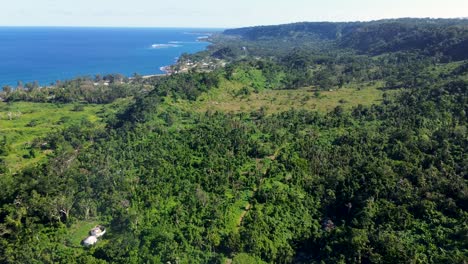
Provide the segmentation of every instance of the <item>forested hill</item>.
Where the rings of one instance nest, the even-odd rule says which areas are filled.
[[[333,43],[335,48],[351,49],[364,53],[376,55],[388,52],[417,50],[428,55],[445,55],[456,60],[468,59],[468,19],[417,19],[407,18],[364,22],[341,22],[337,23],[327,22],[307,22],[281,25],[252,27],[226,30],[223,34],[231,36],[240,36],[243,40],[254,41],[262,41],[281,40],[287,43],[307,42],[316,41]]]
[[[225,30],[223,34],[230,35],[239,35],[246,39],[251,40],[273,39],[278,38],[292,38],[296,39],[300,38],[304,38],[320,40],[334,40],[337,38],[337,34],[344,28],[356,27],[361,23],[343,23],[321,22],[305,22],[301,23],[297,23],[280,25],[266,26],[259,26]]]

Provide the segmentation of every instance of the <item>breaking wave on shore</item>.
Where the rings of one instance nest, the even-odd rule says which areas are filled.
[[[168,43],[166,44],[153,44],[152,43],[151,48],[156,49],[169,48],[174,48],[183,46],[176,43]]]

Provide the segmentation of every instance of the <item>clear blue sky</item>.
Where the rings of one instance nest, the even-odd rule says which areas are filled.
[[[254,25],[276,24],[303,21],[341,21],[372,20],[384,18],[411,17],[468,17],[468,0],[228,0],[82,0],[3,0],[1,6],[0,26],[131,26],[158,27],[234,27]]]

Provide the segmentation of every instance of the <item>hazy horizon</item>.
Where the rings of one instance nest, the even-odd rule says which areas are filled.
[[[1,25],[0,23],[0,28],[117,28],[151,29],[185,29],[189,30],[193,29],[200,30],[223,30],[235,28],[249,27],[260,26],[279,25],[283,24],[306,23],[320,23],[324,22],[337,23],[365,22],[379,21],[386,20],[410,19],[446,19],[448,20],[453,19],[468,20],[468,17],[395,17],[391,18],[385,18],[366,20],[350,20],[336,21],[326,20],[294,21],[281,23],[263,24],[258,24],[246,25],[235,27],[213,27],[181,26],[136,26],[114,25]]]
[[[79,4],[68,0],[16,0],[18,1],[4,3],[2,7],[3,11],[0,20],[0,26],[28,27],[32,26],[51,27],[119,27],[166,28],[232,28],[249,26],[282,24],[307,21],[311,22],[326,21],[333,22],[366,21],[403,18],[467,18],[468,1],[460,0],[447,0],[442,2],[437,0],[415,0],[411,1],[401,0],[358,0],[352,1],[334,0],[325,1],[311,0],[295,0],[271,2],[266,0],[253,1],[249,0],[228,1],[202,0],[196,2],[184,0],[174,2],[143,0],[126,1],[122,0],[103,0],[98,2],[91,0],[81,0]]]

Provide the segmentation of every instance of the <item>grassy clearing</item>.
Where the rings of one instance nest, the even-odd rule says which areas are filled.
[[[180,101],[171,104],[189,111],[196,111],[202,113],[209,111],[231,112],[236,113],[257,111],[261,109],[268,114],[276,113],[286,111],[292,109],[301,109],[317,111],[324,113],[329,112],[339,105],[345,109],[349,109],[360,104],[365,105],[379,104],[382,100],[385,93],[391,96],[399,92],[399,90],[386,90],[382,89],[385,85],[383,81],[360,83],[351,83],[341,88],[335,87],[325,91],[318,91],[313,87],[306,87],[292,90],[274,90],[264,89],[254,93],[254,87],[250,87],[255,83],[259,87],[265,86],[265,81],[258,71],[254,70],[247,73],[243,72],[237,72],[236,81],[222,80],[218,89],[213,89],[201,95],[196,102],[189,103],[185,101]],[[460,66],[464,62],[456,62],[452,63],[436,65],[424,69],[434,76],[438,76],[441,74],[449,74],[455,69]],[[460,76],[463,78],[468,78],[468,74]],[[242,91],[247,89],[247,93]]]
[[[33,141],[44,137],[52,132],[75,125],[85,124],[88,122],[98,126],[104,126],[103,119],[119,111],[133,100],[132,98],[117,99],[114,103],[97,105],[95,104],[64,104],[44,103],[22,102],[14,102],[10,103],[0,102],[0,141],[5,135],[9,149],[9,155],[4,159],[8,168],[13,173],[31,165],[44,160],[49,152],[38,149],[34,149],[34,156],[30,156],[31,146]]]
[[[65,104],[38,103],[24,102],[4,103],[0,102],[0,138],[6,137],[10,149],[10,153],[5,159],[7,165],[13,172],[42,160],[47,155],[46,151],[35,150],[34,158],[30,156],[31,145],[34,140],[45,136],[49,133],[75,124],[79,124],[84,120],[94,123],[101,122],[101,117],[97,114],[103,111],[103,105],[87,105]]]
[[[276,113],[293,109],[300,109],[313,110],[321,112],[328,112],[339,106],[348,109],[360,104],[365,105],[377,104],[381,101],[385,92],[378,88],[383,86],[379,83],[356,85],[351,85],[338,89],[331,89],[327,91],[316,91],[312,88],[308,87],[294,90],[262,90],[257,93],[253,92],[243,95],[239,95],[238,91],[245,86],[241,83],[237,82],[223,81],[219,89],[215,89],[202,95],[196,102],[188,104],[185,102],[177,102],[176,105],[183,108],[194,110],[200,112],[212,111],[231,112],[237,113],[242,112],[250,112],[262,109],[268,114]],[[392,93],[396,91],[387,91],[387,93]]]
[[[80,247],[81,245],[81,241],[86,238],[89,234],[90,230],[100,223],[93,221],[80,221],[68,228],[69,232],[68,239],[69,243],[69,246],[74,247]]]

